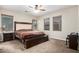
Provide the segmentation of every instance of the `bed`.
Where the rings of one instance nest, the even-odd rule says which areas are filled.
[[[29,48],[36,45],[48,41],[48,35],[45,34],[44,32],[40,32],[40,31],[34,31],[32,30],[32,23],[25,23],[25,22],[15,22],[15,36],[18,40],[21,41],[24,45],[25,48]],[[23,28],[23,26],[26,26],[26,27]],[[17,27],[19,27],[17,30]],[[28,25],[27,27],[26,25]],[[18,25],[20,25],[18,26]],[[20,26],[20,27],[19,27]],[[27,28],[28,27],[28,28]]]

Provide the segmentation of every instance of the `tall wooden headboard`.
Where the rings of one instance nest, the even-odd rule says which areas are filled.
[[[16,21],[14,22],[14,31],[16,31],[17,30],[17,25],[20,25],[18,26],[19,29],[29,29],[29,30],[32,30],[32,23],[29,23],[29,22],[16,22]],[[25,27],[23,28],[23,27]],[[30,27],[31,26],[31,27]],[[22,27],[22,28],[21,28]]]

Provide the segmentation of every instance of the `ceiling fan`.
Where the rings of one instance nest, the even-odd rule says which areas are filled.
[[[36,5],[32,6],[28,6],[31,8],[34,8],[35,10],[46,11],[43,7],[42,9],[43,6],[41,5]]]
[[[46,11],[43,7],[42,5],[31,5],[33,6],[29,5],[28,7],[34,10],[45,11]],[[26,12],[28,12],[27,10]]]

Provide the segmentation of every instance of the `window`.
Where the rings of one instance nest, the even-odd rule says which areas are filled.
[[[44,30],[49,30],[50,26],[50,20],[51,19],[47,18],[45,19],[44,20]]]
[[[62,21],[61,23],[62,17],[60,16],[55,16],[57,17],[53,17],[53,30],[56,31],[61,31],[61,25]]]
[[[1,13],[1,17],[2,21],[1,19],[2,27],[3,31],[13,31],[13,16],[2,14]]]
[[[37,28],[37,20],[32,20],[32,26],[33,30],[36,30]]]

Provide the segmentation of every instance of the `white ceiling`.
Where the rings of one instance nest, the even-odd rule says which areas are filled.
[[[26,13],[30,14],[34,16],[40,16],[45,14],[50,13],[59,9],[70,7],[70,5],[43,5],[43,8],[47,10],[46,11],[42,11],[38,13],[34,13],[33,9],[30,8],[26,5],[0,5],[0,9],[8,10],[20,12]],[[29,11],[30,12],[25,12],[25,11]]]

